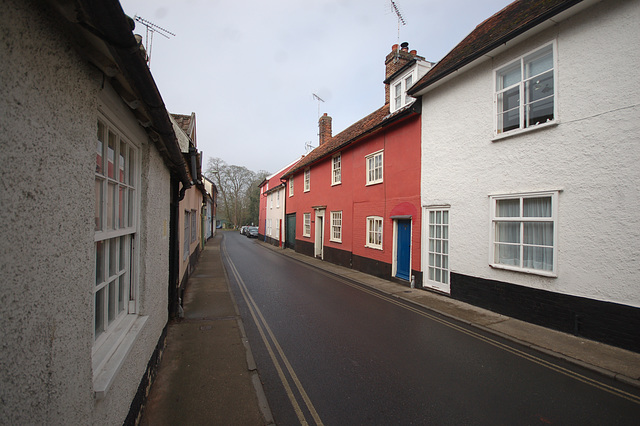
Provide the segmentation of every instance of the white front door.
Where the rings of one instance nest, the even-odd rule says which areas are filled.
[[[314,252],[316,258],[323,259],[323,253],[324,231],[324,216],[325,210],[316,210],[315,227],[315,237]]]

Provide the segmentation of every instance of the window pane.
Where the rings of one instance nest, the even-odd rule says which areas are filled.
[[[135,151],[132,147],[129,151],[128,164],[129,177],[128,181],[127,181],[129,185],[134,186],[136,182],[135,177]]]
[[[127,205],[127,227],[132,227],[134,224],[134,215],[133,211],[134,203],[134,190],[130,189],[128,194],[129,198]]]
[[[435,228],[436,233],[435,234],[435,238],[442,238],[442,227],[440,225],[436,225]]]
[[[108,184],[107,205],[107,229],[116,229],[117,225],[115,222],[116,195],[115,184],[110,183]]]
[[[448,226],[444,225],[442,227],[442,238],[444,239],[448,239]]]
[[[500,90],[508,87],[519,82],[521,79],[520,63],[517,63],[499,72],[497,76],[497,89]]]
[[[442,222],[442,213],[441,211],[437,211],[436,214],[436,224],[441,224]]]
[[[435,240],[431,239],[429,239],[429,251],[433,252],[434,250],[435,252]]]
[[[104,141],[105,127],[103,123],[98,120],[97,138],[96,153],[96,173],[104,175]]]
[[[437,253],[441,253],[442,251],[442,241],[440,240],[435,240],[435,252]]]
[[[121,182],[125,182],[127,175],[126,171],[127,163],[126,165],[127,145],[123,142],[120,143],[119,162],[118,160],[119,167],[119,171],[118,180]]]
[[[116,298],[117,294],[116,289],[117,291],[116,281],[111,281],[108,286],[108,321],[109,325],[115,318],[116,314]]]
[[[444,255],[442,257],[442,265],[443,269],[448,269],[448,256]]]
[[[552,202],[551,197],[542,197],[538,198],[523,198],[523,217],[552,217]]]
[[[510,199],[506,200],[496,200],[496,217],[520,217],[520,199]]]
[[[533,269],[552,271],[553,269],[553,248],[524,246],[523,251],[523,267]]]
[[[126,208],[125,204],[127,199],[126,194],[126,188],[120,185],[119,189],[118,218],[118,224],[120,228],[125,228],[125,214]]]
[[[496,242],[516,243],[520,243],[520,222],[496,222],[495,232],[496,232],[495,238]]]
[[[115,169],[114,171],[115,163],[114,165],[115,159],[115,153],[117,137],[113,132],[109,131],[108,134],[107,158],[107,169],[109,178],[115,178]]]
[[[119,257],[119,271],[123,271],[126,267],[126,253],[128,252],[127,241],[128,238],[125,236],[121,237],[120,238],[120,243],[119,241],[120,246],[119,251],[120,256]]]
[[[444,239],[442,249],[442,253],[447,254],[449,253],[448,248],[448,241]]]
[[[524,244],[542,245],[549,246],[553,246],[553,222],[524,222],[524,234],[523,239]]]
[[[516,245],[496,244],[495,253],[495,261],[496,263],[514,266],[520,266],[520,247]]]
[[[118,256],[117,252],[118,248],[118,239],[112,239],[107,242],[109,247],[109,258],[108,262],[109,266],[108,271],[110,276],[116,275],[118,268],[117,261],[118,263]]]
[[[429,278],[430,280],[434,280],[435,275],[434,268],[430,267],[429,270]]]
[[[551,45],[536,53],[532,56],[525,58],[525,78],[531,77],[552,69],[553,67],[553,54],[552,47]]]
[[[100,241],[96,243],[95,247],[96,273],[96,278],[95,283],[97,285],[105,281],[104,274],[105,255],[104,248],[104,242]]]
[[[442,214],[442,223],[444,224],[448,224],[448,218],[449,212],[447,211],[443,211]]]
[[[125,287],[125,275],[121,275],[119,279],[118,290],[118,307],[117,312],[119,313],[123,311],[124,309]]]
[[[95,293],[94,303],[94,307],[95,315],[94,319],[95,329],[94,329],[96,339],[104,330],[104,288]]]
[[[103,213],[104,199],[103,180],[99,179],[95,179],[95,231],[101,231],[103,226]]]

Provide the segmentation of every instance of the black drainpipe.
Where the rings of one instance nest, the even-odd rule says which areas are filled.
[[[180,191],[180,178],[172,172],[171,177],[170,213],[169,248],[169,277],[168,300],[168,312],[170,318],[175,318],[178,314],[180,303],[180,295],[178,294],[179,282],[179,233],[179,203],[184,197],[186,189],[185,185]]]

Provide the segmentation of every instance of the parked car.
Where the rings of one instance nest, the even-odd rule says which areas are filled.
[[[242,226],[240,229],[240,234],[242,235],[246,235],[246,231],[248,227],[249,226]]]
[[[249,226],[248,228],[247,226],[246,234],[248,238],[258,238],[258,227],[254,226]]]

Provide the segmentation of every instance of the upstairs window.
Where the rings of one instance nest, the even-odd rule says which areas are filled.
[[[532,53],[526,55],[496,71],[496,90],[495,94],[496,116],[496,134],[500,135],[507,132],[526,129],[543,124],[554,122],[556,116],[555,109],[555,74],[554,45],[550,44]]]
[[[278,190],[276,194],[276,208],[279,208],[280,206],[280,190]]]
[[[340,184],[341,182],[341,154],[336,154],[332,159],[332,185]]]
[[[294,194],[294,179],[292,175],[289,180],[289,197],[292,197]]]
[[[366,184],[369,185],[380,183],[383,181],[383,150],[375,153],[371,154],[366,157]]]
[[[395,84],[392,84],[392,96],[393,98],[391,108],[391,112],[394,112],[409,104],[415,100],[414,98],[410,96],[406,93],[408,89],[412,86],[414,77],[414,70],[410,74],[404,75],[401,79],[397,80]]]
[[[304,192],[306,192],[310,191],[310,170],[309,168],[304,171]]]

